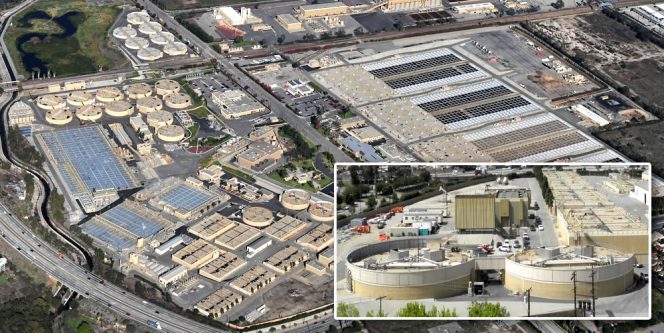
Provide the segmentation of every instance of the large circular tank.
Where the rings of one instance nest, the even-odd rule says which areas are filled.
[[[187,94],[183,93],[172,93],[164,96],[164,101],[167,107],[175,109],[182,109],[188,107],[192,105],[191,101],[191,97]]]
[[[65,99],[63,97],[55,95],[43,95],[36,98],[36,102],[38,107],[42,109],[47,110],[63,109],[66,105]]]
[[[618,295],[627,292],[634,282],[634,266],[637,262],[635,255],[625,255],[603,248],[595,247],[596,254],[586,254],[582,256],[574,254],[556,254],[552,258],[542,257],[537,254],[535,250],[531,250],[511,256],[505,259],[505,288],[510,291],[524,293],[528,288],[532,287],[531,295],[535,297],[563,300],[572,300],[574,296],[572,274],[576,272],[578,294],[591,295],[591,273],[594,269],[595,291],[596,297],[606,297]]]
[[[443,298],[467,293],[475,265],[475,260],[461,253],[453,253],[439,249],[440,240],[432,240],[430,244],[423,238],[400,238],[396,240],[389,240],[367,245],[353,250],[346,256],[346,269],[344,273],[346,277],[346,289],[359,296],[374,298],[378,295],[384,296],[388,299],[406,299],[411,300],[429,298]],[[418,260],[406,260],[406,258],[421,258]],[[395,260],[394,257],[401,257],[401,260]]]
[[[154,128],[159,128],[163,126],[171,125],[173,122],[173,115],[169,112],[161,110],[147,114],[147,124]]]
[[[187,49],[186,45],[180,42],[173,42],[166,44],[163,48],[164,53],[169,54],[167,55],[174,56],[183,55],[187,53]]]
[[[160,140],[167,142],[178,142],[184,139],[185,131],[181,126],[175,125],[166,125],[168,126],[163,126],[157,129],[157,135]]]
[[[123,39],[132,38],[137,36],[137,31],[133,28],[130,26],[124,26],[122,27],[118,27],[113,30],[113,36],[119,39]]]
[[[142,23],[150,21],[150,17],[148,13],[144,11],[139,11],[135,12],[132,12],[127,15],[127,20],[129,23],[134,25],[138,25]]]
[[[125,40],[125,46],[130,49],[134,50],[138,50],[149,46],[149,42],[146,38],[140,37],[130,37]]]
[[[150,38],[151,42],[157,45],[165,45],[175,40],[175,38],[173,34],[167,31],[161,31],[161,32],[150,35]]]
[[[103,110],[102,106],[98,105],[87,105],[78,108],[75,113],[77,118],[84,121],[95,121],[100,120],[103,114]]]
[[[68,110],[58,109],[53,109],[46,112],[45,118],[48,123],[55,125],[63,125],[67,124],[71,122],[73,118],[72,112]]]
[[[128,98],[133,99],[137,99],[149,96],[153,95],[152,94],[152,89],[149,84],[143,83],[132,83],[134,84],[130,84],[125,88]]]
[[[310,205],[308,210],[310,215],[313,220],[321,222],[330,222],[334,221],[334,208],[332,202],[323,201],[319,201]]]
[[[177,93],[180,89],[180,84],[176,81],[168,79],[163,79],[156,82],[155,85],[156,94],[162,96],[174,93]]]
[[[100,89],[96,91],[96,99],[101,102],[107,103],[115,101],[122,100],[124,97],[124,95],[118,88],[114,87],[106,87]]]
[[[256,206],[251,207],[243,208],[242,214],[242,218],[244,223],[254,227],[261,228],[269,226],[274,220],[272,212],[267,208]]]
[[[283,206],[288,209],[295,210],[303,210],[308,208],[310,203],[311,198],[310,193],[304,190],[300,189],[289,189],[285,190],[281,196],[280,200]]]
[[[162,29],[162,27],[159,23],[155,22],[147,22],[140,24],[138,28],[139,32],[140,32],[147,35],[151,35],[159,33]]]
[[[130,102],[123,100],[119,100],[117,101],[113,101],[106,105],[105,111],[109,116],[116,117],[124,117],[129,116],[134,113],[134,108]]]
[[[136,104],[138,111],[142,113],[146,114],[157,111],[162,109],[162,101],[156,96],[148,96],[136,100]]]
[[[155,48],[151,47],[147,47],[138,50],[137,55],[138,58],[145,61],[153,61],[159,59],[163,57],[163,52]]]
[[[73,91],[75,92],[71,92],[67,98],[67,103],[73,106],[79,106],[90,105],[94,103],[95,101],[95,96],[92,94],[87,92],[81,91]]]

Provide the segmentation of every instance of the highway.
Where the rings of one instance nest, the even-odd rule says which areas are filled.
[[[277,99],[265,90],[257,83],[236,67],[226,58],[218,53],[192,33],[178,23],[175,19],[159,8],[155,4],[148,0],[138,0],[138,3],[151,13],[155,15],[164,22],[167,27],[175,31],[182,36],[182,39],[195,45],[198,49],[201,56],[210,59],[215,59],[234,80],[243,87],[248,87],[247,91],[250,93],[255,93],[257,98],[263,101],[267,101],[266,105],[276,115],[292,126],[315,144],[319,146],[321,151],[326,151],[332,153],[337,162],[350,162],[354,161],[329,140],[309,125],[308,120],[300,117],[290,110]]]

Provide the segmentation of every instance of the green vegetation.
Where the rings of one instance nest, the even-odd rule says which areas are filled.
[[[396,316],[401,317],[456,317],[458,316],[455,309],[450,310],[444,307],[439,310],[435,305],[427,310],[425,305],[417,302],[408,302],[405,307],[398,310]]]
[[[197,108],[189,111],[187,112],[193,117],[199,119],[204,119],[208,117],[209,111],[206,106],[201,106]]]
[[[257,44],[257,42],[253,40],[246,40],[241,37],[237,37],[234,41],[232,45],[234,47],[249,47],[253,46]]]
[[[210,43],[214,41],[214,37],[210,35],[203,29],[195,23],[193,23],[188,19],[184,19],[176,16],[176,20],[183,26],[198,37],[200,40],[206,43]]]
[[[0,286],[1,286],[7,283],[7,279],[5,275],[1,273],[0,274]]]
[[[337,317],[359,317],[359,310],[355,306],[351,304],[347,304],[343,302],[339,302],[336,309],[337,313]]]
[[[301,184],[294,180],[285,180],[285,178],[289,173],[306,172],[314,172],[314,175],[321,177],[316,180],[320,188],[324,188],[333,182],[333,180],[315,169],[313,163],[313,159],[306,159],[304,160],[299,160],[291,162],[269,173],[268,176],[273,179],[289,186],[303,189],[310,192],[314,193],[318,191],[313,182],[309,180],[307,183]]]
[[[509,317],[510,315],[509,311],[504,307],[500,306],[500,303],[490,303],[486,301],[484,302],[473,302],[471,306],[468,309],[469,312],[468,317]]]
[[[289,156],[295,159],[308,159],[313,158],[315,154],[317,149],[315,145],[310,142],[290,125],[285,125],[280,127],[278,133],[281,136],[290,138],[294,143],[296,147],[292,150],[288,152]]]
[[[256,180],[254,177],[244,172],[226,165],[222,165],[223,172],[224,171],[230,173],[241,179],[250,183],[254,183]]]
[[[356,116],[356,114],[349,110],[344,111],[346,112],[339,112],[338,115],[341,119],[346,119],[351,118],[355,116]]]
[[[54,188],[51,193],[49,197],[49,206],[51,215],[56,222],[63,224],[65,223],[65,212],[64,203],[65,199],[63,195],[58,193],[58,190]]]
[[[30,144],[23,136],[21,132],[17,126],[10,126],[8,133],[8,138],[9,148],[14,155],[20,160],[32,166],[40,169],[45,160],[43,156],[37,151],[35,147]]]
[[[85,0],[72,0],[68,1],[54,0],[44,0],[36,3],[17,15],[13,20],[14,24],[10,26],[5,36],[5,41],[14,62],[23,73],[29,77],[30,68],[23,68],[17,42],[18,38],[28,33],[44,33],[50,36],[42,40],[35,38],[23,44],[25,51],[32,52],[59,76],[73,75],[96,72],[100,67],[105,70],[121,68],[125,66],[127,62],[123,55],[116,49],[110,46],[107,32],[122,10],[116,6],[89,6]],[[54,21],[42,19],[32,19],[29,24],[24,25],[19,22],[25,15],[42,10],[54,18],[71,13],[69,19],[77,28],[75,33],[70,37],[58,38],[53,35],[63,32],[62,28]]]
[[[538,182],[546,204],[550,207],[552,206],[554,197],[552,192],[549,186],[547,178],[543,174],[541,166],[535,166],[533,169],[533,173],[535,177]]]
[[[326,151],[325,151],[323,152],[322,153],[322,159],[330,171],[334,171],[334,165],[336,161],[335,160],[334,156],[330,153]]]

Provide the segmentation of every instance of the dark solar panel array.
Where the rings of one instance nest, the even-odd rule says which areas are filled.
[[[465,109],[435,116],[435,118],[445,124],[449,124],[473,118],[495,113],[523,106],[529,105],[531,103],[519,96],[509,98],[479,105]]]
[[[385,81],[387,85],[394,89],[397,89],[414,85],[438,80],[452,77],[472,72],[476,72],[477,69],[464,63],[462,66],[443,68],[430,72],[417,74],[412,76],[391,80]],[[462,70],[458,69],[464,65],[469,67]]]
[[[526,140],[567,129],[568,127],[560,121],[555,120],[543,123],[537,125],[500,134],[478,140],[473,142],[477,147],[483,150],[494,148],[502,145],[506,145]]]
[[[504,86],[497,86],[472,92],[445,98],[420,104],[418,106],[424,110],[429,112],[471,103],[496,97],[506,95],[513,92]]]
[[[549,138],[542,140],[534,141],[526,145],[505,150],[490,155],[499,162],[507,162],[544,152],[582,142],[587,141],[585,137],[576,132],[570,132],[570,133],[560,136]]]
[[[370,73],[379,78],[401,74],[444,65],[451,64],[462,60],[452,54],[448,54],[442,56],[421,60],[402,64],[378,69],[368,71],[371,72]]]

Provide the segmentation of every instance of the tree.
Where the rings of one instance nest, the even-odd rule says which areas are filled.
[[[406,306],[402,308],[397,311],[397,316],[400,317],[458,317],[455,309],[450,310],[444,307],[439,311],[436,305],[432,306],[428,311],[425,305],[417,302],[408,302]]]
[[[510,315],[506,308],[501,306],[500,303],[478,302],[474,301],[468,309],[469,317],[509,317]]]
[[[337,317],[359,317],[359,310],[354,305],[341,302],[337,305]]]

